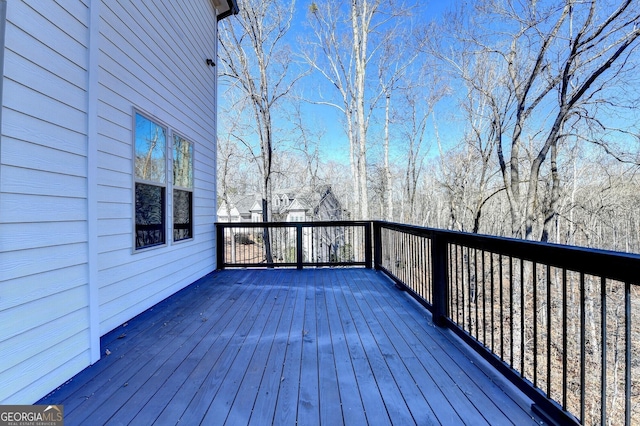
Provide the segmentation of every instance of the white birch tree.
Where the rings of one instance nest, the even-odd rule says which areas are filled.
[[[378,0],[355,0],[348,2],[337,0],[310,3],[308,14],[308,21],[310,28],[309,36],[304,40],[305,46],[301,54],[311,67],[329,83],[337,92],[336,98],[313,100],[317,104],[327,105],[337,109],[344,117],[346,134],[349,142],[349,158],[352,175],[352,180],[356,219],[367,219],[370,215],[367,182],[367,139],[370,123],[377,104],[383,96],[383,91],[377,86],[377,81],[369,82],[377,75],[370,72],[372,60],[378,55],[384,39],[392,36],[391,21],[404,11],[394,9],[394,2]]]

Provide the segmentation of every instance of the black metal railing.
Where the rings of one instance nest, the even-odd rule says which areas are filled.
[[[305,266],[363,266],[371,269],[372,264],[371,233],[371,222],[339,222],[288,222],[266,223],[217,223],[217,260],[218,268],[241,267],[294,267],[301,268]]]
[[[640,425],[640,285],[640,256],[636,255],[431,229],[394,223],[375,222],[347,222],[218,224],[218,267],[277,266],[374,266],[385,273],[431,311],[436,324],[450,328],[535,401],[534,409],[560,423]],[[270,240],[271,260],[267,255],[264,239]]]
[[[636,255],[429,229],[398,224],[373,222],[375,267],[384,271],[432,311],[435,322],[450,327],[531,397],[535,402],[535,408],[559,421],[587,424],[638,424],[640,420],[640,297],[640,256]]]

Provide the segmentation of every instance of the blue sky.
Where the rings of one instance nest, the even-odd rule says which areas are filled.
[[[323,159],[341,162],[348,164],[348,151],[349,147],[347,137],[345,133],[343,114],[333,107],[321,105],[303,104],[303,112],[307,114],[306,124],[316,130],[322,131],[324,135],[320,142],[320,151]],[[337,99],[335,89],[327,84],[323,77],[316,73],[304,79],[298,87],[297,92],[308,98],[316,99],[320,90],[325,98]],[[289,42],[294,44],[296,40],[304,37],[308,28],[304,23],[311,0],[305,0],[296,2],[296,15],[288,37]],[[424,22],[441,16],[445,9],[452,4],[448,1],[432,1],[428,2],[412,1],[419,6],[419,19]],[[371,126],[368,138],[371,142],[371,150],[380,152],[377,141],[382,137],[380,126],[375,125]],[[430,125],[428,131],[433,138],[433,126]],[[439,109],[445,108],[448,102],[443,102]],[[370,73],[375,76],[376,70],[372,68]],[[392,156],[394,149],[397,143],[392,145]],[[438,150],[434,142],[434,151]],[[378,154],[371,157],[380,157]]]
[[[323,133],[319,145],[322,159],[342,162],[348,165],[348,141],[343,127],[344,120],[341,112],[332,107],[303,103],[304,121],[313,133]],[[459,108],[455,94],[440,101],[435,108],[434,115],[437,121],[439,137],[445,148],[452,146],[459,140],[464,130],[464,123],[460,122]],[[316,73],[302,79],[295,92],[309,99],[317,99],[320,89],[324,96],[340,104],[336,89],[327,83],[323,77]],[[299,47],[299,39],[303,38],[309,30],[304,23],[311,0],[303,0],[296,3],[296,13],[293,25],[287,36],[287,41],[290,45],[294,54]],[[408,0],[417,5],[416,11],[422,23],[442,18],[445,11],[457,2],[443,0],[427,2],[416,0]],[[371,152],[369,163],[382,162],[381,147],[382,132],[379,122],[371,125],[369,129],[368,142]],[[399,138],[397,133],[392,130],[392,161],[403,162],[404,141]],[[428,126],[425,145],[432,147],[426,157],[436,157],[439,153],[435,138],[434,122],[430,121]],[[277,115],[276,129],[290,127],[289,118],[286,113]],[[278,132],[284,141],[285,146],[292,144],[290,132]],[[375,76],[375,66],[370,69],[369,74]],[[382,104],[378,116],[382,118]],[[301,63],[300,69],[307,68]]]

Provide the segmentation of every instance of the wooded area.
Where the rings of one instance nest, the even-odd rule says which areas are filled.
[[[540,1],[484,0],[462,5],[455,1],[443,15],[430,14],[430,5],[375,0],[300,2],[283,7],[279,1],[242,1],[239,17],[222,23],[219,71],[222,91],[218,155],[218,194],[223,201],[232,195],[259,191],[267,205],[271,189],[329,184],[353,219],[383,219],[426,226],[634,252],[640,252],[640,90],[639,72],[640,4],[631,0],[550,0]],[[320,111],[329,110],[341,117],[346,145],[342,160],[322,158],[320,142],[330,130]]]

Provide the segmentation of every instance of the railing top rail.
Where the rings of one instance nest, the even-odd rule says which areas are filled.
[[[332,226],[330,227],[343,226],[360,226],[364,227],[372,224],[372,221],[307,221],[303,222],[216,222],[215,226],[230,228],[260,228],[269,227],[273,228],[280,227],[297,227],[295,226],[311,227]]]
[[[537,263],[620,281],[640,286],[640,255],[636,254],[532,241],[430,228],[391,222],[379,221],[317,221],[315,222],[216,222],[216,226],[223,228],[263,228],[328,227],[350,226],[365,227],[376,224],[382,227],[428,238],[440,237],[451,243],[495,253]]]
[[[439,236],[444,237],[448,242],[461,245],[551,266],[598,276],[629,283],[640,286],[640,255],[636,254],[540,242],[478,234],[436,229],[397,223],[377,221],[383,227],[430,238]]]

